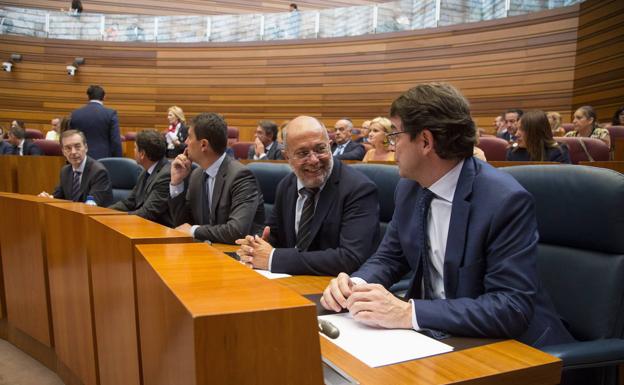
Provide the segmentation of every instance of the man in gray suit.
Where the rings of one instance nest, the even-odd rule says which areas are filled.
[[[249,169],[225,154],[227,142],[227,124],[221,116],[215,113],[202,113],[194,118],[189,129],[186,153],[178,155],[172,163],[169,206],[177,229],[188,232],[196,239],[210,242],[234,244],[235,240],[249,234],[261,231],[264,221],[264,211],[263,198],[255,178]],[[200,166],[192,170],[192,162],[196,163]],[[188,182],[184,180],[190,175]]]
[[[169,161],[165,158],[166,148],[166,142],[164,137],[158,132],[154,130],[145,130],[138,133],[135,144],[135,160],[144,170],[139,177],[137,183],[130,194],[126,199],[117,202],[109,208],[134,214],[169,227],[173,225],[168,205],[169,193],[169,185],[171,177]]]
[[[256,138],[253,146],[250,146],[248,155],[248,159],[259,160],[280,160],[284,159],[282,151],[283,151],[283,146],[276,141],[277,137],[278,127],[276,123],[268,120],[263,120],[258,123],[255,135]]]

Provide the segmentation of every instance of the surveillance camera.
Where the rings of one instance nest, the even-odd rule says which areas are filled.
[[[10,62],[3,62],[2,65],[3,70],[7,72],[11,72],[12,70],[12,65],[14,65]]]
[[[71,76],[75,76],[76,70],[77,72],[77,67],[76,67],[72,65],[68,65],[66,68],[67,72],[67,74]]]

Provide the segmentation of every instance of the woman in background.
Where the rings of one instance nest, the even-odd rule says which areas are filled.
[[[371,121],[369,132],[368,141],[373,147],[365,155],[362,161],[364,162],[375,161],[395,161],[395,152],[389,149],[389,142],[386,135],[392,132],[392,124],[389,119],[382,117],[377,117]]]
[[[513,148],[509,148],[506,156],[506,160],[511,161],[544,161],[566,163],[571,163],[567,146],[557,143],[553,138],[551,127],[546,114],[538,109],[524,113],[520,120],[520,126],[517,133],[517,146]]]
[[[624,126],[624,106],[622,106],[616,110],[612,118],[611,125],[614,126]]]
[[[599,127],[597,121],[597,116],[595,110],[590,106],[581,106],[574,114],[574,118],[573,122],[574,126],[574,130],[569,132],[564,136],[569,137],[587,137],[599,139],[605,143],[611,149],[611,144],[609,131],[607,129]]]
[[[168,113],[167,117],[169,122],[169,125],[165,136],[167,144],[167,158],[174,158],[183,152],[186,146],[184,143],[188,135],[188,130],[185,124],[186,120],[183,110],[177,106],[173,106],[168,109]]]
[[[564,136],[566,132],[565,131],[561,124],[561,115],[557,112],[548,112],[547,115],[550,125],[553,136],[558,137]]]

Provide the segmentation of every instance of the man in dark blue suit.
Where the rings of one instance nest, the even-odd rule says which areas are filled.
[[[338,311],[346,307],[356,320],[379,327],[428,330],[438,338],[446,334],[471,337],[514,338],[535,347],[572,341],[571,337],[563,325],[539,282],[536,267],[536,256],[538,237],[533,198],[513,178],[472,157],[476,133],[467,102],[461,94],[450,85],[435,83],[415,86],[393,102],[390,113],[396,132],[388,135],[396,146],[396,156],[401,178],[395,193],[395,213],[378,251],[351,277],[343,273],[333,280],[325,291],[321,303],[326,308]],[[385,288],[397,281],[411,270],[415,271],[406,295],[408,303],[390,295]]]
[[[106,157],[121,157],[122,153],[120,132],[117,113],[114,109],[104,107],[103,103],[105,92],[101,86],[97,85],[92,85],[86,90],[90,101],[86,105],[72,112],[71,117],[70,128],[81,131],[85,134],[89,148],[89,156],[95,160]]]
[[[351,140],[351,135],[353,127],[353,124],[351,120],[347,118],[342,118],[335,123],[335,137],[334,142],[331,147],[331,150],[334,157],[341,160],[363,160],[366,151],[362,145]]]
[[[379,214],[377,188],[365,175],[332,158],[327,131],[316,118],[301,116],[288,123],[285,138],[285,156],[294,172],[282,179],[277,188],[275,205],[261,238],[253,235],[236,241],[241,247],[238,251],[241,260],[257,268],[279,273],[317,275],[335,275],[342,271],[353,272],[373,253],[378,241],[379,229]]]
[[[25,129],[18,125],[13,125],[8,132],[8,146],[5,146],[4,150],[4,154],[9,155],[42,155],[41,149],[31,141],[26,139]]]

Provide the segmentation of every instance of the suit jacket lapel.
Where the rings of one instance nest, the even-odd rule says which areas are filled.
[[[284,229],[286,236],[285,243],[286,247],[295,247],[296,243],[295,221],[296,203],[298,198],[297,183],[296,177],[293,172],[289,180],[289,184],[285,191],[286,192],[284,209],[287,214],[283,215],[284,221]]]
[[[475,163],[473,158],[466,158],[463,165],[454,195],[447,242],[446,249],[444,267],[444,275],[446,298],[455,298],[457,286],[457,272],[463,260],[471,204],[469,199],[472,192],[473,183],[476,173]]]
[[[314,240],[323,222],[326,217],[335,197],[337,196],[336,191],[338,187],[342,165],[340,161],[335,161],[332,172],[328,180],[320,194],[319,199],[314,214],[310,230],[312,235],[312,239]]]
[[[214,182],[212,197],[210,203],[210,217],[211,223],[216,223],[216,207],[220,201],[225,182],[227,175],[228,167],[230,160],[226,155],[219,169]]]

